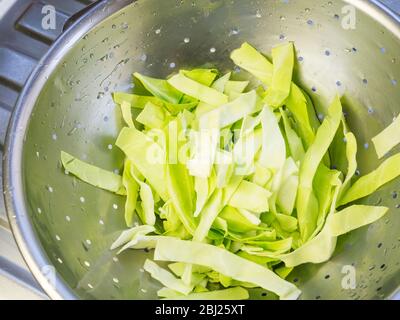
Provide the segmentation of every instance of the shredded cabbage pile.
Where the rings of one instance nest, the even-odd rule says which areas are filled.
[[[251,82],[233,80],[232,73],[221,74],[215,69],[181,70],[167,79],[155,79],[135,72],[136,81],[147,91],[147,95],[114,93],[114,99],[126,124],[115,143],[127,155],[122,176],[81,161],[63,151],[60,158],[66,170],[89,184],[126,197],[125,218],[128,227],[113,244],[111,249],[154,249],[154,260],[145,261],[144,269],[164,287],[158,291],[158,297],[172,299],[248,299],[247,288],[259,287],[274,293],[282,299],[297,299],[301,292],[295,285],[285,280],[296,266],[307,263],[320,263],[328,260],[333,254],[338,236],[376,221],[386,214],[388,207],[350,205],[354,201],[370,195],[383,185],[400,175],[400,153],[389,157],[374,171],[358,179],[354,178],[357,168],[357,140],[347,128],[339,95],[334,98],[322,123],[317,118],[310,97],[292,81],[295,56],[292,42],[272,48],[272,63],[248,43],[244,44],[230,55],[234,63],[253,77]],[[400,118],[373,140],[378,156],[383,157],[400,142]],[[334,169],[337,138],[343,141],[344,168]],[[168,269],[162,267],[154,261],[168,261]],[[142,110],[134,120],[132,112],[134,108]]]

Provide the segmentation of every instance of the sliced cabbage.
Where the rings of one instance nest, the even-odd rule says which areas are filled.
[[[264,56],[248,43],[244,43],[239,49],[235,50],[231,53],[231,58],[236,65],[240,67],[249,72],[267,85],[271,85],[273,74],[273,66]]]
[[[158,261],[169,261],[182,262],[205,266],[232,278],[236,280],[255,284],[260,287],[275,293],[282,299],[297,299],[301,292],[295,286],[281,278],[266,268],[238,256],[224,249],[215,246],[192,241],[185,241],[177,239],[166,239],[157,242],[154,255],[154,259]]]
[[[123,232],[111,246],[120,253],[129,249],[155,249],[155,260],[168,261],[168,271],[149,259],[145,263],[144,269],[163,286],[157,293],[159,297],[170,299],[248,299],[248,293],[244,288],[261,288],[274,292],[282,299],[296,299],[301,291],[284,279],[300,264],[325,262],[332,256],[339,236],[376,221],[385,215],[389,208],[346,204],[367,196],[400,175],[399,154],[386,159],[376,170],[356,180],[354,176],[357,169],[357,140],[347,126],[339,97],[335,98],[322,125],[318,120],[311,97],[293,82],[294,50],[292,43],[280,45],[271,50],[273,63],[246,42],[231,54],[234,63],[258,79],[233,79],[231,71],[220,77],[218,70],[201,68],[190,70],[182,70],[166,79],[157,79],[135,73],[133,93],[113,93],[114,101],[119,105],[126,127],[122,129],[116,143],[126,156],[122,177],[79,160],[66,153],[61,154],[62,163],[66,170],[90,184],[125,196],[125,221],[129,229]],[[398,144],[399,117],[392,125],[373,139],[378,156],[382,157]]]
[[[391,125],[390,125],[379,134],[372,139],[376,152],[379,158],[383,157],[391,150],[400,143],[400,116],[398,116]]]
[[[210,105],[217,106],[224,104],[228,102],[228,97],[222,93],[214,89],[204,85],[191,79],[187,77],[184,74],[180,73],[168,79],[168,83],[173,87],[186,94]]]
[[[147,259],[143,267],[145,271],[149,272],[152,277],[157,280],[170,289],[181,293],[185,295],[189,294],[194,288],[183,283],[183,281],[176,277],[168,271],[160,267],[154,262],[148,259]]]
[[[65,170],[70,173],[74,175],[83,181],[96,187],[109,191],[122,195],[126,195],[126,191],[123,185],[121,176],[112,172],[110,172],[82,161],[67,153],[61,150],[61,161]]]
[[[329,260],[332,255],[336,245],[337,237],[356,229],[374,222],[384,216],[389,209],[385,207],[379,207],[363,206],[352,206],[342,210],[342,211],[329,215],[325,224],[322,230],[317,236],[301,246],[300,248],[290,253],[278,257],[285,263],[286,267],[294,267],[306,263],[321,263]]]
[[[319,206],[317,198],[313,189],[313,183],[316,172],[338,129],[342,116],[342,107],[339,97],[336,97],[329,109],[329,113],[318,130],[314,141],[307,151],[300,167],[299,178],[299,184],[298,195],[296,205],[300,231],[303,242],[307,241],[314,231],[317,225]]]
[[[294,48],[292,43],[288,43],[276,47],[272,49],[273,65],[273,73],[271,86],[267,89],[266,94],[264,100],[270,107],[277,108],[283,105],[284,102],[289,95],[291,88],[293,68],[294,66]]]
[[[396,178],[400,175],[400,168],[399,164],[400,158],[400,153],[385,160],[377,169],[366,175],[360,178],[350,187],[348,191],[344,193],[343,197],[340,201],[339,205],[344,205],[367,196],[371,194],[380,188],[380,187]]]

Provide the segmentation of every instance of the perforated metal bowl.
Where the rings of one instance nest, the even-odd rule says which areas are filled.
[[[59,39],[34,73],[20,98],[9,129],[5,167],[5,194],[10,221],[20,248],[34,275],[52,298],[110,298],[133,299],[155,298],[159,285],[140,269],[145,258],[153,256],[151,252],[139,251],[126,252],[117,257],[115,252],[109,250],[110,245],[124,227],[123,210],[124,199],[92,187],[66,174],[60,167],[60,151],[64,150],[90,162],[111,170],[122,170],[123,156],[113,143],[122,125],[120,113],[112,101],[111,92],[118,90],[131,91],[131,73],[136,71],[155,76],[165,76],[179,68],[212,64],[221,69],[234,68],[228,54],[246,40],[266,53],[281,41],[295,41],[297,51],[298,65],[295,78],[312,97],[321,116],[328,102],[338,90],[344,96],[343,100],[349,125],[358,138],[360,173],[366,173],[376,167],[379,163],[369,142],[371,137],[387,126],[400,111],[400,35],[399,18],[373,3],[363,0],[342,1],[338,0],[292,0],[288,1],[214,0],[179,1],[171,0],[140,0],[134,3],[126,1],[104,1],[94,8]],[[362,202],[390,206],[390,213],[378,223],[341,237],[333,258],[325,264],[301,266],[288,278],[303,290],[303,299],[366,299],[394,297],[400,283],[400,199],[396,196],[400,188],[399,181],[395,181]],[[344,284],[343,266],[354,266],[356,273],[356,289],[350,289]],[[254,289],[252,299],[273,299],[273,294]],[[347,29],[352,8],[348,4],[354,5],[356,16],[354,29]],[[56,269],[56,277],[52,276],[49,265]]]

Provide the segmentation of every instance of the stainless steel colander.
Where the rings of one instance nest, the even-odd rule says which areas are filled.
[[[152,256],[152,252],[130,251],[119,255],[109,250],[110,244],[125,227],[123,216],[124,199],[88,185],[65,173],[60,164],[60,151],[64,150],[104,168],[120,171],[123,165],[123,155],[113,143],[122,125],[121,115],[112,100],[112,91],[132,91],[131,76],[133,71],[163,77],[180,68],[213,65],[223,70],[234,68],[228,54],[246,40],[267,54],[273,46],[285,41],[295,41],[298,62],[295,78],[312,97],[320,115],[336,92],[342,93],[348,124],[359,140],[359,170],[362,175],[375,168],[379,162],[370,143],[371,138],[390,123],[400,109],[400,19],[373,1],[359,0],[274,0],[138,0],[102,1],[76,23],[58,40],[31,77],[20,99],[10,125],[5,160],[5,195],[10,222],[21,250],[31,270],[51,298],[142,299],[156,298],[156,290],[160,287],[141,268],[145,259]],[[390,213],[376,223],[340,238],[334,257],[326,264],[300,266],[289,278],[303,290],[302,299],[361,299],[394,298],[400,284],[400,198],[400,183],[398,179],[362,202],[389,206]],[[348,265],[354,267],[356,274],[356,286],[353,290],[344,284]],[[253,289],[250,296],[254,299],[272,299],[274,295]]]

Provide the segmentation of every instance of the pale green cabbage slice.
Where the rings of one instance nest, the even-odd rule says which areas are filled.
[[[128,159],[125,163],[122,179],[123,184],[126,190],[127,197],[125,204],[125,214],[124,212],[125,221],[128,227],[132,227],[134,215],[136,208],[139,189],[139,186],[133,177],[131,172],[133,170],[131,162]]]
[[[122,195],[126,195],[126,191],[123,185],[121,176],[112,172],[105,170],[82,161],[67,153],[61,150],[61,161],[65,170],[79,178],[81,180],[96,187],[109,191]]]
[[[288,267],[294,267],[306,263],[321,263],[329,260],[332,255],[336,245],[336,237],[344,234],[361,227],[367,225],[376,221],[386,214],[389,208],[383,207],[361,206],[352,206],[342,210],[342,211],[329,215],[321,232],[314,238],[305,243],[298,249],[288,254],[279,257],[285,264]]]
[[[145,178],[151,186],[160,196],[166,202],[169,198],[165,182],[166,178],[165,151],[150,138],[140,131],[139,131],[134,128],[123,128],[120,133],[115,144],[126,154],[127,157]]]
[[[263,140],[263,129],[257,129],[252,132],[242,136],[239,139],[235,144],[233,150],[233,160],[235,167],[235,174],[245,176],[252,174],[255,170],[255,166],[254,161],[256,155],[262,146]]]
[[[123,118],[128,127],[134,127],[134,124],[132,116],[132,109],[131,104],[125,101],[122,101],[121,105],[120,105]]]
[[[228,103],[222,105],[203,115],[199,118],[200,128],[204,129],[211,128],[216,128],[220,129],[231,125],[238,121],[244,117],[255,113],[261,110],[262,104],[259,98],[254,90],[250,91],[250,92],[242,94],[236,99]],[[217,121],[217,127],[215,127],[216,119]]]
[[[183,93],[171,86],[167,80],[153,78],[142,75],[138,73],[134,73],[134,76],[142,83],[146,90],[147,90],[156,97],[164,101],[169,103],[176,104],[180,103],[183,97]]]
[[[297,299],[301,292],[292,284],[282,279],[271,271],[257,264],[242,258],[224,249],[210,245],[197,242],[179,240],[177,239],[165,239],[157,242],[154,255],[154,259],[158,261],[166,261],[183,262],[192,264],[203,265],[234,279],[240,281],[252,283],[265,289],[275,293],[282,299]]]
[[[256,213],[260,213],[268,211],[269,207],[268,200],[272,193],[256,184],[243,180],[229,201],[229,205],[235,208],[241,209],[245,209]]]
[[[187,77],[184,74],[180,73],[167,80],[169,84],[173,87],[186,94],[210,105],[217,106],[224,104],[228,102],[228,97],[222,93],[214,89],[204,85],[191,79]]]
[[[140,225],[124,231],[121,234],[114,242],[111,247],[111,251],[119,247],[124,245],[130,241],[138,235],[147,235],[147,234],[155,231],[155,230],[154,226],[144,225]]]
[[[277,108],[283,105],[284,102],[289,95],[291,89],[292,77],[294,65],[294,48],[292,43],[288,43],[286,44],[280,45],[272,49],[273,65],[273,73],[271,86],[267,89],[266,94],[264,100],[270,107]]]
[[[360,178],[344,193],[342,198],[339,203],[339,205],[344,205],[351,202],[362,198],[367,196],[371,194],[380,188],[380,187],[396,178],[400,175],[400,153],[385,160],[377,169],[366,175]]]
[[[317,225],[318,214],[319,210],[318,202],[313,189],[313,182],[315,174],[337,131],[342,117],[342,107],[339,97],[336,97],[333,102],[328,111],[328,115],[318,130],[314,141],[307,151],[301,164],[299,175],[299,184],[298,195],[296,205],[300,231],[303,242],[307,241],[313,233]]]
[[[190,234],[194,234],[196,226],[196,223],[193,215],[195,211],[195,195],[194,180],[192,176],[191,177],[185,164],[180,162],[178,155],[180,148],[185,144],[186,140],[179,139],[175,134],[179,135],[182,129],[178,120],[173,120],[168,125],[168,132],[170,133],[167,138],[168,162],[167,167],[166,180],[167,190],[171,200],[182,223]]]
[[[284,166],[286,159],[286,146],[284,138],[280,129],[279,124],[272,110],[268,107],[264,107],[261,113],[262,135],[262,146],[261,153],[260,157],[258,161],[261,166],[268,169],[279,170]]]
[[[194,69],[190,70],[181,70],[180,72],[184,74],[187,77],[208,87],[210,87],[213,83],[215,79],[218,75],[218,70],[214,69]]]
[[[198,216],[206,203],[209,196],[209,182],[207,178],[198,177],[194,177],[194,188],[196,192],[196,209],[195,207],[194,217],[198,217]]]
[[[296,122],[300,137],[301,137],[303,142],[306,149],[312,144],[315,138],[315,131],[311,123],[310,117],[311,119],[313,115],[310,114],[307,105],[307,100],[300,88],[296,84],[292,83],[291,88],[290,94],[285,103],[288,109],[292,114]]]
[[[221,188],[225,187],[229,182],[232,175],[233,175],[234,169],[234,161],[232,152],[227,151],[223,150],[218,150],[216,154],[216,163],[215,165],[217,178],[216,187]]]
[[[148,128],[153,129],[161,129],[165,127],[170,120],[170,116],[164,108],[154,104],[150,102],[148,102],[142,112],[137,116],[136,121],[144,125]]]
[[[150,225],[154,225],[156,221],[156,218],[154,210],[155,203],[152,191],[149,185],[138,178],[132,170],[131,175],[140,187],[139,194],[141,199],[141,203],[142,211],[138,213],[141,220],[143,224]]]
[[[273,75],[273,65],[259,52],[253,47],[247,43],[245,43],[238,49],[234,50],[231,54],[231,58],[237,66],[238,66],[249,72],[266,84],[269,85],[271,84]]]
[[[159,106],[163,106],[164,105],[163,101],[156,97],[152,96],[141,96],[139,95],[120,92],[114,92],[113,95],[114,102],[117,104],[122,105],[124,102],[129,104],[134,108],[143,109],[146,105],[149,101],[150,102]]]
[[[181,279],[177,278],[170,272],[160,267],[154,262],[148,259],[144,262],[144,270],[150,273],[150,275],[161,283],[168,288],[181,293],[185,295],[189,294],[193,289],[193,286],[189,286],[184,283]]]
[[[377,154],[379,158],[383,157],[391,150],[400,143],[400,115],[389,126],[376,136],[372,140]]]
[[[292,127],[290,123],[290,121],[286,113],[286,112],[281,109],[281,113],[282,117],[287,140],[291,155],[295,161],[302,161],[304,157],[305,153],[305,151],[304,147],[300,138]]]
[[[250,220],[248,215],[243,215],[242,212],[237,209],[230,206],[225,206],[223,210],[220,212],[219,217],[223,218],[227,222],[228,226],[228,230],[235,232],[243,233],[246,232],[253,231],[258,224],[259,226],[258,220],[256,224],[253,222],[255,222],[254,218],[250,217]]]
[[[351,185],[351,181],[357,170],[357,161],[356,157],[357,153],[357,142],[355,137],[353,133],[349,132],[350,133],[345,134],[346,146],[346,156],[348,164],[347,172],[346,177],[340,189],[337,199],[339,199],[339,203],[342,196],[345,192],[346,193],[350,186]]]

